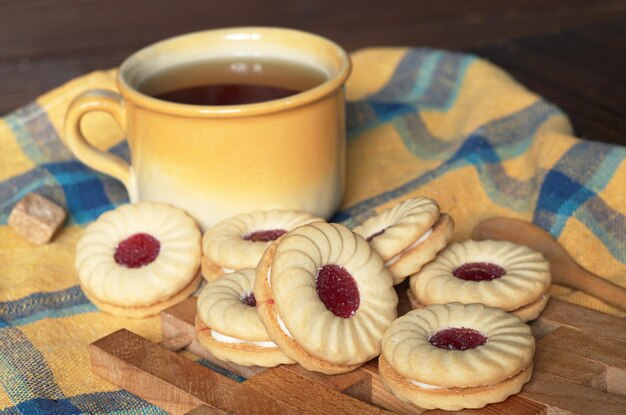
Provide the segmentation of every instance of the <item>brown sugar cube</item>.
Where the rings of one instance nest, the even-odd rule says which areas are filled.
[[[41,245],[48,243],[66,218],[66,213],[63,208],[43,197],[34,193],[29,193],[13,208],[8,219],[8,225],[12,227],[16,233],[33,243]]]

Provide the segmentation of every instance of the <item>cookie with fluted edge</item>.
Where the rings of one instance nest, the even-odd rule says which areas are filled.
[[[165,203],[142,202],[135,204],[127,204],[105,213],[87,227],[77,244],[75,263],[83,292],[98,308],[113,315],[140,318],[155,314],[183,300],[193,293],[202,280],[199,271],[201,252],[201,233],[195,221],[183,211]]]
[[[266,251],[257,268],[254,290],[259,316],[271,339],[278,344],[284,353],[307,369],[327,374],[333,374],[351,371],[380,353],[380,341],[386,328],[397,316],[398,297],[393,287],[392,277],[385,268],[382,260],[363,238],[342,225],[316,222],[295,229],[272,244]]]
[[[394,284],[398,284],[405,280],[408,276],[420,270],[423,266],[434,258],[438,252],[442,250],[451,238],[454,230],[454,222],[449,215],[440,213],[440,208],[434,200],[422,197],[407,200],[370,218],[352,230],[363,236],[385,261],[386,266],[394,278]]]
[[[450,303],[445,305],[434,305],[412,311],[392,323],[385,333],[382,342],[382,353],[379,359],[379,373],[384,386],[398,398],[425,409],[459,410],[465,408],[480,408],[490,403],[499,402],[520,391],[523,385],[531,379],[535,342],[529,327],[518,318],[500,309],[477,304]]]
[[[265,250],[273,241],[294,228],[317,221],[324,221],[322,219],[303,212],[284,210],[269,210],[240,214],[221,221],[206,231],[202,239],[203,254],[201,267],[204,278],[209,281],[213,280],[225,273],[240,269],[256,267]]]
[[[471,303],[480,303],[493,307],[498,307],[517,315],[524,321],[532,320],[538,317],[545,307],[549,298],[548,290],[551,282],[551,277],[549,263],[542,254],[526,246],[506,241],[494,241],[490,240],[480,241],[467,240],[453,244],[438,254],[436,258],[419,272],[410,277],[410,287],[413,305],[443,304],[452,302]]]
[[[245,366],[255,366],[272,367],[282,364],[295,363],[281,352],[278,346],[271,341],[257,314],[253,288],[255,276],[255,269],[247,268],[227,274],[207,284],[199,295],[197,305],[196,332],[199,343],[212,354],[219,359]]]

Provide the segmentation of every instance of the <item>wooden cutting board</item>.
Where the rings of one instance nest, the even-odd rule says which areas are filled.
[[[219,361],[197,343],[194,330],[196,298],[189,299],[161,313],[164,342],[156,344],[126,330],[120,330],[93,343],[90,347],[92,369],[98,375],[173,414],[380,414],[387,413],[432,415],[450,413],[445,411],[421,409],[400,401],[385,390],[378,375],[376,360],[371,361],[355,371],[341,375],[328,376],[307,371],[298,365],[284,365],[276,368],[244,367]],[[626,414],[626,320],[552,298],[542,316],[531,324],[537,343],[533,378],[518,395],[510,397],[505,402],[489,405],[483,409],[454,412],[460,414],[502,414],[525,415],[554,414]],[[247,380],[238,382],[220,374],[173,351],[183,348]],[[400,312],[407,312],[406,299],[401,296]]]

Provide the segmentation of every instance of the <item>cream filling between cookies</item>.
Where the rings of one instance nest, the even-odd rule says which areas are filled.
[[[224,273],[231,273],[236,271],[233,269],[222,267],[221,268]]]
[[[277,321],[279,325],[279,326],[284,333],[289,337],[293,339],[293,337],[288,329],[279,315],[277,311],[276,312]],[[267,274],[267,278],[268,286],[271,288],[270,278],[271,266],[269,266],[268,269]]]
[[[409,246],[385,262],[385,266],[390,266],[399,260],[402,255],[413,249],[422,243],[432,235],[434,228],[430,228],[415,241]]]
[[[215,331],[216,330],[211,330],[211,337],[215,339],[216,341],[224,343],[235,344],[252,344],[260,347],[269,348],[279,348],[276,344],[270,341],[249,341],[225,335]]]
[[[437,390],[442,389],[450,389],[455,387],[450,387],[434,385],[425,383],[423,383],[410,379],[408,379],[412,384],[418,387],[425,389]],[[486,385],[482,385],[481,387],[488,387],[493,385],[495,384],[490,384]],[[520,373],[522,372],[518,372],[518,374]],[[517,373],[516,375],[513,376],[517,376]]]
[[[413,380],[409,379],[412,384],[414,384],[414,385],[424,389],[448,389],[450,388],[446,387],[434,385],[423,383]]]

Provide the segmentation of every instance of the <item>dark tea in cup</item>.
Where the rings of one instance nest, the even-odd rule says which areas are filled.
[[[291,96],[319,85],[327,80],[327,76],[317,68],[285,60],[244,57],[240,58],[224,58],[200,61],[172,67],[157,73],[147,79],[139,86],[139,90],[145,94],[161,100],[183,104],[213,106],[250,104],[274,100]]]

